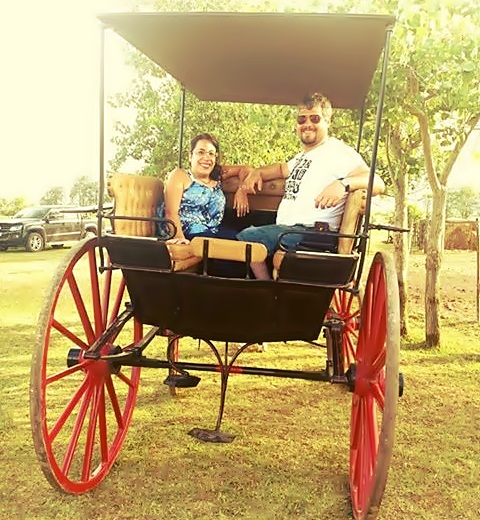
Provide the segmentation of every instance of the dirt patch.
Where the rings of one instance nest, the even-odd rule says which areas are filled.
[[[440,289],[441,307],[440,312],[442,317],[448,318],[460,322],[469,322],[476,320],[477,298],[476,294],[477,276],[477,253],[473,251],[445,251],[440,276],[441,285]],[[425,254],[421,252],[413,252],[410,257],[410,263],[408,276],[409,310],[424,315],[425,276]]]

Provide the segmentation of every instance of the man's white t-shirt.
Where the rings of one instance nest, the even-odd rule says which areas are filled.
[[[328,223],[331,230],[338,230],[345,203],[346,195],[338,206],[331,208],[315,208],[314,200],[326,186],[334,181],[347,176],[350,172],[360,166],[368,168],[365,162],[358,152],[341,141],[333,137],[329,137],[322,144],[306,152],[299,153],[287,163],[290,174],[286,179],[285,188],[285,193],[278,208],[276,224],[291,226],[297,224],[308,226],[313,226],[315,222],[319,221]]]

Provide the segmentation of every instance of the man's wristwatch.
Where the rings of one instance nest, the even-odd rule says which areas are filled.
[[[346,194],[350,192],[350,186],[345,178],[338,178],[339,182],[344,186]]]

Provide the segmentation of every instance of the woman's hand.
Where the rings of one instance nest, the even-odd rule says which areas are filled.
[[[233,209],[236,209],[236,213],[238,217],[242,217],[249,213],[249,206],[248,197],[247,193],[243,187],[239,187],[236,192],[234,198]]]

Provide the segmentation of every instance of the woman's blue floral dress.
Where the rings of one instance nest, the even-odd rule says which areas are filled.
[[[210,187],[198,182],[194,179],[193,175],[189,170],[188,174],[192,180],[192,184],[183,192],[179,210],[179,215],[185,237],[190,240],[193,236],[202,234],[213,235],[218,233],[220,225],[224,215],[226,200],[219,181],[215,187]],[[165,218],[165,210],[164,201],[157,207],[157,216],[161,218]]]

